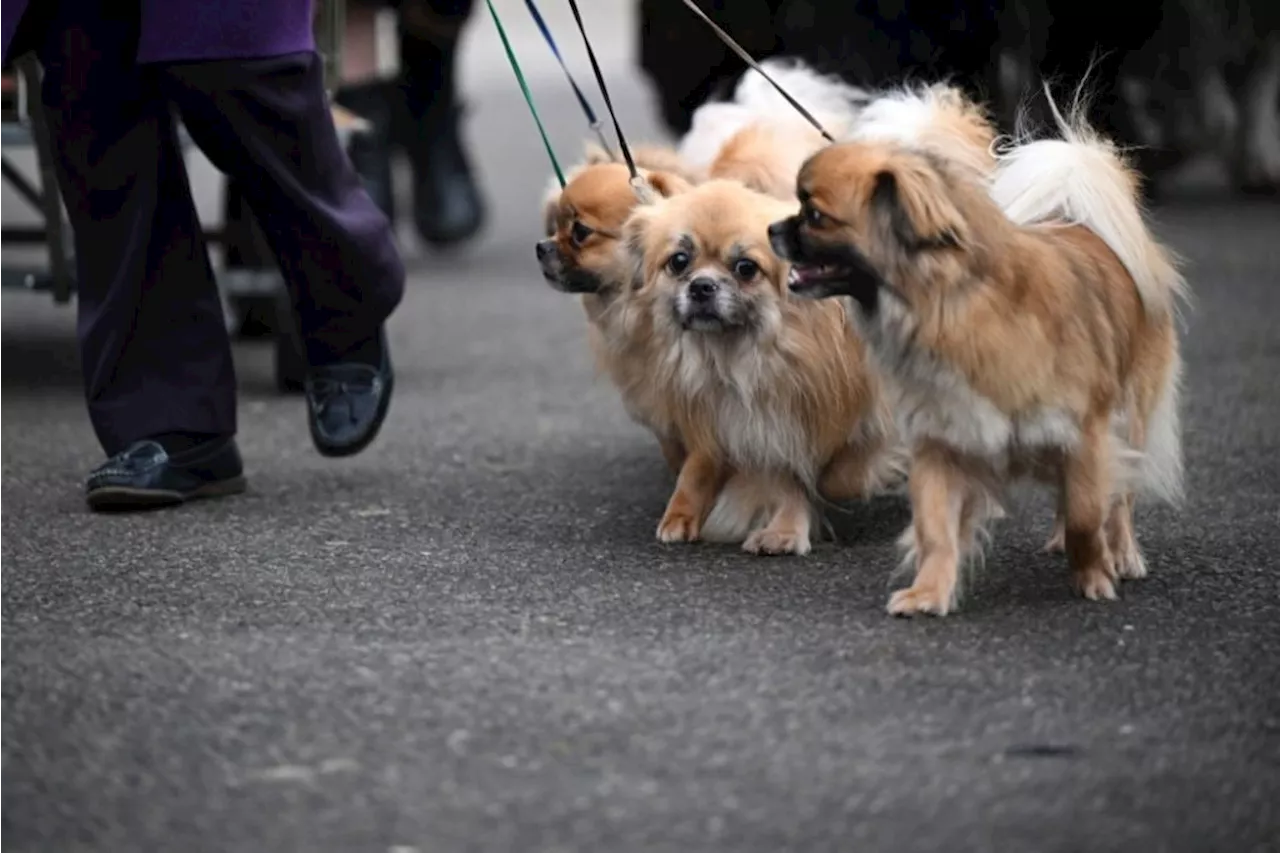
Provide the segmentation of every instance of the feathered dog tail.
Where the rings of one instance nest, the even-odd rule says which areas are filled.
[[[1045,94],[1062,138],[1016,142],[997,154],[998,162],[990,194],[1011,220],[1023,225],[1058,222],[1086,226],[1108,245],[1133,278],[1146,311],[1153,317],[1175,312],[1186,297],[1186,285],[1173,255],[1156,241],[1145,223],[1140,198],[1139,176],[1128,166],[1114,144],[1093,130],[1085,119],[1082,98],[1078,97],[1068,116],[1062,115],[1046,88]]]
[[[881,92],[862,109],[848,137],[856,141],[885,141],[930,148],[967,167],[985,181],[995,167],[992,149],[996,136],[995,128],[982,106],[968,98],[960,88],[944,83],[926,85],[904,85]]]
[[[779,509],[787,494],[793,494],[797,486],[788,476],[761,472],[739,472],[734,473],[722,489],[702,527],[701,536],[704,541],[723,544],[741,544],[757,529],[767,524]],[[809,502],[810,526],[817,528],[822,520],[816,506]]]
[[[702,527],[702,538],[709,542],[735,544],[743,542],[752,531],[766,521],[775,510],[776,496],[773,492],[774,481],[766,476],[754,476],[740,472],[732,476],[722,489]]]
[[[777,84],[799,102],[822,123],[840,123],[854,116],[861,107],[870,100],[870,95],[860,87],[848,83],[837,75],[823,74],[796,57],[772,57],[762,62],[761,66]],[[737,87],[734,100],[760,116],[784,116],[800,122],[806,121],[766,79],[753,70],[747,70]]]
[[[807,121],[758,73],[749,69],[737,84],[732,100],[702,104],[693,114],[690,129],[681,140],[679,150],[681,158],[693,168],[708,170],[728,141],[750,126],[763,123],[771,127],[798,125],[809,128]],[[867,93],[835,76],[821,74],[800,60],[788,57],[772,57],[762,62],[761,67],[837,137],[854,119],[858,110],[868,99]]]

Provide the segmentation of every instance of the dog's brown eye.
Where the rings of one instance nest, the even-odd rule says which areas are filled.
[[[755,262],[746,258],[737,260],[733,267],[733,271],[736,277],[742,281],[747,282],[755,278],[759,271],[759,265]]]
[[[579,221],[575,221],[570,232],[570,238],[573,244],[577,247],[581,247],[590,237],[594,233],[593,230]]]
[[[671,255],[667,262],[667,267],[672,275],[681,275],[688,267],[691,261],[689,254],[683,251],[678,251]]]
[[[810,206],[805,209],[805,217],[807,224],[813,227],[820,227],[825,219],[824,213],[815,208]]]

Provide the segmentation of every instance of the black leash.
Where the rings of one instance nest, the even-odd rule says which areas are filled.
[[[545,21],[533,0],[525,0],[525,5],[558,62],[582,109],[588,121],[590,128],[594,131],[605,150],[611,158],[614,156],[598,118],[585,95],[569,70]]]
[[[836,142],[834,138],[806,109],[767,74],[747,51],[743,48],[691,0],[682,0],[683,4],[692,11],[713,30],[717,37],[751,68],[767,80],[779,94],[819,131],[828,142]]]
[[[631,182],[638,195],[647,193],[647,184],[639,173],[619,123],[601,70],[588,37],[576,0],[568,0],[569,4],[582,37],[598,85],[614,126],[620,148],[631,176]]]

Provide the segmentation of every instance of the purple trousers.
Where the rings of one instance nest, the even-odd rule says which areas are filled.
[[[104,3],[112,7],[111,15],[136,17],[138,21],[135,56],[139,63],[160,62],[180,60],[258,58],[313,50],[313,0],[35,0],[0,0],[3,28],[3,56],[8,58],[14,37],[21,27],[38,26],[51,15],[68,12],[77,17]],[[15,55],[30,47],[19,40]]]
[[[78,332],[89,415],[104,450],[111,455],[142,437],[176,431],[232,435],[236,430],[236,390],[230,343],[176,133],[175,115],[214,165],[239,183],[280,264],[311,363],[330,361],[375,333],[402,298],[404,271],[388,221],[366,194],[336,136],[323,90],[321,60],[312,50],[265,58],[138,63],[139,21],[138,4],[94,3],[63,4],[33,40],[45,70],[42,98],[50,122],[60,189],[74,230],[78,284]]]

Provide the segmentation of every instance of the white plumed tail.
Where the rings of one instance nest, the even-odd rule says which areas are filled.
[[[737,472],[726,482],[702,527],[701,536],[703,540],[721,544],[741,544],[754,532],[769,523],[789,495],[793,495],[797,486],[788,475],[760,472]],[[821,520],[820,512],[809,502],[810,526],[817,528]]]
[[[995,139],[995,130],[984,110],[957,87],[942,82],[926,85],[904,85],[879,92],[861,111],[846,138],[854,141],[887,142],[931,148],[968,167],[985,180],[995,165],[991,149]]]
[[[847,83],[838,76],[821,74],[800,60],[792,57],[773,57],[762,62],[761,66],[776,83],[822,122],[824,117],[837,118],[850,116],[871,97],[865,90]],[[747,70],[736,89],[734,101],[758,114],[772,116],[785,115],[794,116],[797,120],[807,122],[767,79],[753,70]]]
[[[732,101],[705,103],[693,113],[690,129],[680,141],[679,156],[694,169],[707,170],[722,148],[732,137],[749,126],[762,123],[777,127],[798,124],[809,127],[807,121],[756,71],[749,68],[736,87]],[[773,57],[761,63],[762,68],[831,132],[838,135],[854,118],[860,105],[868,99],[867,93],[835,76],[823,75],[795,58]]]
[[[1064,223],[1086,226],[1108,245],[1132,276],[1147,313],[1153,317],[1175,312],[1186,295],[1186,284],[1171,253],[1154,239],[1143,218],[1138,177],[1126,164],[1114,145],[1088,126],[1080,98],[1065,118],[1045,89],[1061,138],[1015,143],[999,152],[997,169],[991,189],[992,197],[1010,219],[1021,225]]]

